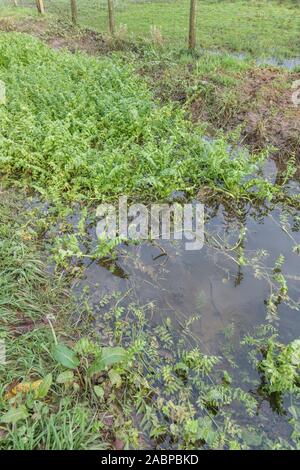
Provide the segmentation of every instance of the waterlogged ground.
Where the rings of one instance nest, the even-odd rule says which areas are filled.
[[[94,327],[101,332],[105,313],[114,306],[125,307],[134,304],[146,309],[148,319],[153,328],[158,325],[170,323],[175,330],[178,341],[184,340],[187,345],[198,345],[204,353],[223,357],[222,364],[228,368],[235,362],[232,372],[239,385],[247,390],[258,399],[259,407],[255,421],[258,427],[275,440],[280,437],[288,439],[291,432],[285,415],[276,404],[260,395],[259,390],[260,383],[259,376],[251,367],[239,342],[259,325],[268,323],[277,327],[283,344],[292,341],[300,336],[299,304],[300,300],[300,280],[299,257],[296,250],[300,243],[300,213],[297,208],[271,204],[255,207],[248,203],[235,210],[229,205],[221,202],[206,202],[206,243],[202,250],[190,252],[185,250],[184,242],[164,241],[146,242],[136,246],[119,245],[116,260],[96,261],[86,260],[81,265],[81,278],[74,282],[74,291],[79,300],[87,300],[91,308]],[[269,312],[268,303],[271,293],[276,293],[276,283],[273,278],[276,261],[283,256],[282,272],[288,284],[288,299],[279,303],[277,312]],[[275,181],[278,169],[271,160],[266,167],[266,177]],[[299,180],[291,180],[288,184],[291,193],[300,194]],[[95,224],[89,225],[90,246],[96,245]],[[69,220],[75,227],[79,217],[75,216]],[[249,418],[242,414],[238,419],[246,422]],[[245,260],[240,267],[241,257]]]
[[[92,304],[101,317],[101,311],[98,307],[101,298],[114,291],[120,291],[125,295],[122,303],[127,304],[133,300],[141,305],[153,303],[153,322],[164,320],[169,316],[178,320],[179,329],[194,314],[201,316],[193,329],[195,334],[212,354],[218,353],[220,335],[233,323],[238,332],[246,331],[260,322],[264,322],[267,315],[265,303],[270,295],[270,287],[267,282],[255,279],[254,270],[259,266],[270,275],[275,262],[281,254],[285,257],[283,272],[288,278],[291,296],[295,301],[299,300],[299,260],[293,250],[300,242],[299,212],[295,208],[285,209],[281,206],[267,206],[255,208],[248,204],[240,210],[241,216],[235,214],[221,203],[206,206],[206,243],[202,251],[186,251],[184,241],[164,241],[148,242],[138,245],[119,245],[117,260],[105,261],[86,261],[82,279],[76,285],[77,292],[88,285],[90,289]],[[297,322],[298,313],[287,306],[283,305],[279,307],[278,320],[275,315],[270,321],[278,322],[284,339],[288,341],[300,334],[300,322]],[[241,243],[246,260],[244,267],[238,266],[236,245],[242,229],[246,229],[244,238]],[[293,181],[291,185],[293,193],[299,191],[299,183]],[[259,260],[253,261],[260,250],[265,250],[265,255]],[[90,235],[96,237],[95,226],[90,228]]]
[[[256,447],[264,447],[264,439],[270,439],[276,443],[280,438],[290,442],[291,429],[286,412],[289,402],[281,404],[271,397],[261,393],[261,378],[249,362],[245,347],[241,347],[241,340],[261,325],[273,325],[278,329],[280,341],[286,344],[300,337],[299,307],[300,303],[300,276],[299,261],[300,229],[300,212],[298,207],[284,203],[255,205],[249,202],[234,205],[214,196],[205,200],[206,221],[205,226],[205,242],[203,250],[188,252],[183,241],[165,241],[145,242],[137,245],[120,244],[115,251],[116,256],[98,260],[73,258],[71,264],[73,291],[79,303],[88,306],[92,328],[99,333],[103,344],[110,344],[111,338],[105,336],[105,317],[111,310],[124,308],[125,313],[132,304],[145,312],[154,336],[158,325],[169,325],[178,342],[183,342],[187,348],[198,346],[204,354],[220,356],[222,367],[230,372],[234,378],[235,384],[255,397],[258,403],[255,416],[250,418],[244,409],[238,406],[233,411],[235,419],[241,424],[256,426],[262,440],[249,445]],[[288,284],[288,297],[278,302],[278,309],[272,310],[269,305],[270,297],[277,294],[280,287],[274,276],[278,271],[275,265],[282,258],[280,270]],[[91,213],[86,223],[87,235],[83,239],[82,250],[89,255],[97,245],[96,221]],[[265,178],[274,182],[282,177],[282,167],[269,159],[264,170]],[[76,210],[67,219],[70,232],[82,230],[82,214]],[[294,195],[300,193],[299,180],[296,176],[285,184],[288,192]],[[43,217],[51,211],[51,206],[34,202],[29,205],[30,210],[37,209]],[[59,236],[62,225],[58,224],[45,234],[49,240]],[[160,446],[170,448],[170,443],[164,442]],[[170,351],[160,352],[169,356]],[[147,445],[152,446],[151,439]]]
[[[107,370],[93,377],[93,382],[88,378],[85,387],[80,384],[75,373],[68,386],[74,384],[81,403],[89,402],[93,413],[97,409],[103,441],[113,448],[126,447],[175,448],[179,444],[187,448],[205,445],[215,448],[237,448],[240,442],[250,447],[268,447],[278,443],[286,448],[291,441],[291,428],[288,422],[292,414],[286,412],[291,402],[280,403],[275,396],[262,391],[263,378],[250,365],[240,341],[260,325],[273,325],[278,329],[280,342],[287,344],[300,337],[299,307],[300,299],[300,271],[299,266],[300,224],[299,202],[289,200],[280,193],[282,202],[251,203],[255,193],[244,193],[237,203],[226,184],[233,172],[232,146],[226,143],[223,147],[228,150],[227,169],[219,161],[220,154],[214,169],[212,155],[203,163],[211,185],[200,184],[197,199],[206,204],[205,245],[201,251],[186,252],[183,242],[166,241],[146,242],[138,245],[120,244],[106,256],[101,253],[96,261],[90,254],[97,248],[95,208],[92,204],[85,206],[85,199],[99,200],[88,192],[96,186],[89,165],[86,170],[88,185],[82,186],[82,173],[75,161],[73,167],[63,162],[61,154],[70,151],[65,135],[61,134],[57,149],[51,147],[53,129],[57,129],[57,119],[49,135],[49,147],[45,149],[52,166],[55,153],[57,166],[50,170],[45,161],[45,154],[41,154],[39,169],[32,165],[32,149],[30,144],[26,156],[15,168],[17,158],[13,152],[6,172],[20,174],[20,182],[33,193],[37,188],[43,196],[27,203],[28,221],[21,231],[21,241],[32,240],[49,243],[43,257],[47,260],[51,252],[59,265],[51,264],[51,271],[64,272],[66,279],[71,282],[79,310],[77,326],[83,321],[82,312],[89,323],[89,330],[97,339],[91,348],[120,345],[132,349],[145,341],[143,353],[135,363],[108,370],[119,377],[108,378]],[[276,110],[285,109],[280,103],[286,103],[286,112],[292,112],[286,127],[292,129],[296,137],[291,140],[288,133],[282,133],[281,145],[273,160],[268,161],[264,170],[264,178],[272,183],[281,183],[288,159],[292,154],[296,157],[290,165],[297,168],[294,176],[284,186],[291,195],[300,195],[298,156],[297,112],[290,102],[290,85],[299,74],[261,68],[249,73],[244,92],[247,98],[237,117],[234,112],[232,122],[247,121],[248,99],[257,94],[258,104],[263,82],[274,97]],[[202,353],[221,357],[217,367],[217,380],[209,390],[205,389],[205,381],[194,376],[193,361],[182,363],[187,353],[178,356],[177,345],[183,345],[189,352],[197,345]],[[244,433],[247,424],[256,427],[256,436],[238,436],[239,442],[229,440],[239,433],[215,435],[211,428],[214,413],[221,424],[226,406]],[[126,176],[123,168],[118,191],[112,178],[116,165],[116,158],[111,160],[112,169],[97,181],[105,181],[109,196],[114,188],[118,195],[136,176],[136,169]],[[205,110],[201,93],[194,96],[189,104],[187,83],[182,85],[184,100],[191,109],[195,121],[201,121]],[[139,437],[130,429],[123,433],[124,423],[120,417],[125,410],[131,419],[139,422],[151,417],[151,425]],[[249,150],[265,148],[265,141],[275,144],[270,137],[278,134],[276,125],[273,134],[267,129],[259,141],[256,132],[244,131],[250,137]],[[232,382],[227,378],[218,378],[222,371],[229,371],[234,380],[234,385],[249,393],[247,398],[237,391],[241,405],[236,405],[236,394],[227,401],[230,391],[226,387]],[[215,56],[204,65],[200,58],[194,71],[196,83],[203,83],[202,69],[212,74]],[[169,89],[168,77],[158,75],[163,99],[173,93],[174,85]],[[211,116],[218,116],[218,86],[211,96],[217,107],[211,106]],[[251,395],[258,401],[251,419],[246,413],[247,406],[251,408]],[[144,363],[150,351],[154,359],[151,366],[157,371],[155,376]],[[147,336],[135,334],[135,327],[145,326],[144,313],[147,321]],[[98,119],[98,106],[86,124],[87,136],[90,131],[90,123]],[[107,171],[108,158],[117,147],[113,141],[103,160]],[[50,89],[49,94],[49,119],[52,125],[54,104]],[[165,402],[162,416],[160,407],[154,410],[153,396]],[[229,62],[228,71],[243,69],[249,65]],[[7,383],[20,382],[20,370],[7,379]],[[202,396],[209,392],[212,401],[198,403],[199,391]],[[288,79],[288,88],[272,87],[278,78],[283,82]],[[163,183],[157,186],[164,189],[163,198],[174,188]],[[111,80],[108,80],[109,95],[124,98],[124,88],[120,94],[111,93]],[[106,422],[102,415],[103,410],[113,415],[116,425],[111,419]],[[150,198],[153,187],[151,180],[143,191]],[[120,129],[120,123],[110,120],[108,129]],[[81,367],[89,363],[91,350],[81,360]],[[17,142],[20,134],[14,128],[10,142]],[[136,401],[128,405],[127,386]],[[31,136],[39,152],[40,146],[36,132]],[[111,330],[107,329],[112,310],[115,317]],[[224,115],[234,109],[230,101],[224,108]],[[212,144],[212,149],[205,146],[206,151],[213,149],[215,140],[203,137],[205,142]],[[55,200],[48,204],[40,203],[41,199],[50,201],[46,188]],[[131,140],[122,129],[119,141]],[[34,325],[26,318],[22,320],[31,331]],[[121,116],[129,114],[118,108],[114,116]],[[198,367],[203,367],[207,358],[198,358]],[[61,56],[56,50],[51,57],[51,63]],[[86,147],[94,150],[96,140],[91,140]],[[231,81],[224,76],[223,86],[227,89]],[[274,128],[274,119],[269,120],[269,107],[265,118]],[[168,330],[175,338],[175,343],[169,343]],[[263,93],[263,104],[269,101],[269,94]],[[254,120],[253,130],[264,128]],[[65,68],[67,59],[73,61],[71,54],[61,62]],[[279,157],[281,147],[285,149],[281,164]],[[213,70],[212,84],[220,73]],[[285,123],[281,115],[277,115],[276,122]],[[45,377],[45,371],[40,371],[35,378]],[[74,341],[68,337],[68,345],[75,348]],[[127,380],[124,390],[117,381],[125,382],[124,376]],[[195,153],[198,157],[205,153],[202,148]],[[141,172],[141,178],[150,172],[148,168]],[[206,413],[210,415],[209,423],[201,415]],[[80,241],[80,252],[75,242],[77,235]],[[199,422],[198,434],[194,434],[194,426]],[[115,409],[121,403],[121,413],[115,413]],[[28,121],[21,116],[19,122],[23,125]],[[261,107],[257,106],[256,115],[261,116]],[[88,91],[84,85],[78,96]],[[136,368],[140,369],[137,376],[131,375]],[[58,181],[52,181],[52,176],[59,174]],[[77,148],[84,140],[78,136]],[[174,410],[167,404],[175,400]],[[110,63],[108,58],[104,69],[109,69]],[[69,145],[74,144],[74,136],[70,137]],[[131,171],[132,160],[130,155],[128,167]],[[159,335],[155,349],[152,342]],[[193,396],[183,396],[187,389]],[[67,80],[62,79],[60,86],[64,87]],[[24,151],[25,145],[22,139],[19,143]],[[24,93],[19,92],[18,99],[23,99]],[[164,171],[157,171],[156,177],[160,177]],[[173,183],[173,178],[169,176],[167,183]],[[147,389],[144,380],[152,384]],[[138,104],[145,103],[144,95]],[[65,343],[68,335],[61,335]],[[55,396],[62,396],[61,388]],[[59,324],[54,324],[54,329],[60,329]],[[99,38],[93,37],[99,47]],[[189,148],[186,138],[183,146]],[[200,434],[204,428],[209,434]],[[43,101],[42,112],[47,109]],[[129,317],[133,310],[137,316]],[[70,397],[67,387],[63,391]],[[151,168],[157,166],[150,160]],[[238,179],[233,189],[240,185]],[[100,186],[98,197],[104,189]],[[217,167],[219,174],[212,173]],[[106,108],[113,109],[110,102]],[[207,120],[214,123],[208,114]],[[57,363],[53,367],[55,376]],[[120,106],[121,98],[115,103]],[[75,179],[79,186],[74,188]],[[167,134],[173,131],[173,124]],[[190,412],[194,406],[197,412]],[[67,211],[72,207],[72,215]],[[215,401],[221,405],[211,405]],[[24,133],[30,134],[31,128]],[[56,78],[56,69],[52,76]]]

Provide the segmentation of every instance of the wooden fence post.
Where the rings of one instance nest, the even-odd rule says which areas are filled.
[[[71,0],[71,11],[72,21],[74,25],[76,25],[78,21],[78,13],[77,4],[76,0]]]
[[[45,12],[44,4],[43,0],[36,0],[36,2],[37,8],[39,13],[43,15]]]
[[[108,12],[109,26],[109,30],[111,35],[114,36],[115,32],[115,24],[114,5],[114,1],[112,0],[108,0]]]
[[[190,0],[190,11],[189,30],[189,49],[191,50],[195,49],[196,45],[196,14],[197,4],[197,0]]]

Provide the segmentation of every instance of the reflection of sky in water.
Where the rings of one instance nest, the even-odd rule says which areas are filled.
[[[186,252],[182,242],[160,242],[159,246],[146,243],[139,246],[125,246],[114,267],[94,262],[87,267],[79,288],[86,284],[90,285],[92,302],[97,314],[97,306],[102,296],[116,290],[124,294],[130,290],[124,299],[124,304],[134,301],[141,306],[151,301],[155,306],[153,322],[156,323],[167,317],[175,318],[179,333],[186,319],[193,315],[200,315],[200,319],[193,324],[193,332],[211,353],[218,353],[218,340],[226,327],[233,323],[239,336],[266,319],[266,310],[264,302],[268,297],[269,291],[267,281],[255,279],[252,268],[248,266],[240,268],[230,257],[224,256],[223,251],[213,249],[206,245],[201,251]],[[295,300],[299,300],[299,283],[289,278],[300,276],[299,262],[300,258],[292,250],[295,243],[282,229],[280,225],[281,211],[277,209],[265,215],[258,216],[251,208],[248,214],[244,215],[248,232],[245,247],[246,255],[253,257],[256,251],[263,249],[271,253],[263,262],[272,269],[277,258],[281,255],[286,256],[283,272],[289,276],[288,284]],[[234,245],[239,233],[239,223],[235,222],[221,205],[206,226],[206,231]],[[280,317],[279,326],[284,339],[291,340],[300,334],[299,313],[282,304],[279,308]],[[300,244],[300,234],[296,231],[292,233],[296,243]],[[288,222],[293,222],[290,216]]]
[[[148,243],[137,246],[124,247],[124,251],[117,261],[114,273],[108,270],[113,266],[92,262],[87,268],[83,277],[76,289],[89,285],[91,301],[97,322],[101,323],[101,319],[105,309],[98,304],[103,296],[115,291],[120,291],[122,302],[117,304],[125,306],[133,302],[141,306],[148,304],[153,305],[153,309],[147,308],[148,319],[154,325],[167,318],[171,318],[179,338],[183,338],[186,321],[197,314],[201,317],[191,324],[192,335],[204,353],[229,357],[232,353],[239,368],[231,370],[236,384],[254,394],[259,403],[257,415],[250,420],[243,410],[235,410],[237,421],[250,424],[275,437],[279,435],[289,440],[290,429],[285,416],[273,412],[269,402],[259,395],[257,389],[259,378],[257,373],[253,371],[247,359],[245,350],[240,348],[239,343],[244,334],[251,332],[254,327],[266,322],[266,312],[265,301],[269,295],[269,289],[266,281],[255,279],[252,268],[248,266],[241,268],[233,261],[222,253],[205,245],[201,251],[188,252],[184,250],[182,242],[173,243],[164,241],[159,244],[163,249]],[[259,216],[251,209],[244,217],[248,231],[244,249],[251,256],[258,249],[266,249],[271,254],[265,261],[268,266],[272,268],[276,259],[282,254],[286,260],[282,271],[289,276],[298,276],[298,281],[288,280],[291,296],[300,301],[300,256],[292,252],[294,242],[282,229],[279,224],[281,213],[279,209]],[[239,224],[220,206],[206,226],[206,231],[225,238],[234,245],[237,238]],[[279,310],[279,329],[282,341],[290,341],[300,336],[300,312],[293,310],[286,305],[280,305]],[[296,242],[300,245],[300,231],[291,232]],[[230,369],[229,363],[225,360],[224,367]],[[230,336],[225,337],[228,331],[232,331]],[[292,216],[288,220],[292,224]]]
[[[123,246],[115,263],[92,261],[86,261],[84,273],[74,290],[80,293],[85,286],[89,286],[89,296],[95,316],[95,327],[100,323],[106,308],[113,306],[114,302],[103,308],[99,305],[103,297],[116,291],[120,292],[119,306],[125,306],[131,303],[147,307],[148,320],[154,326],[170,317],[179,338],[187,337],[185,327],[188,320],[197,316],[190,329],[193,338],[205,353],[218,355],[227,358],[232,354],[239,367],[231,371],[238,385],[254,394],[259,403],[259,414],[252,419],[252,424],[268,432],[288,438],[290,430],[285,417],[273,412],[270,404],[260,397],[257,391],[258,374],[252,370],[247,359],[245,350],[240,347],[241,338],[255,327],[266,322],[266,301],[270,295],[269,284],[264,280],[255,279],[252,266],[240,267],[234,260],[235,251],[228,251],[226,256],[222,249],[212,248],[212,242],[223,240],[229,248],[237,243],[241,227],[247,227],[247,232],[243,247],[247,258],[253,258],[258,250],[266,250],[269,254],[263,261],[263,266],[269,268],[270,274],[279,255],[286,257],[282,270],[287,277],[291,297],[296,301],[300,301],[300,256],[293,252],[294,244],[300,244],[299,220],[295,208],[283,212],[281,207],[270,209],[261,207],[256,209],[250,205],[239,208],[239,217],[233,217],[231,209],[218,204],[206,208],[207,220],[206,224],[207,242],[202,250],[190,252],[184,250],[184,243],[163,241],[132,246]],[[278,308],[279,316],[278,326],[281,340],[288,342],[300,336],[300,312],[282,303]],[[269,162],[264,170],[270,182],[276,179],[276,166]],[[89,232],[93,239],[92,246],[96,247],[95,226],[93,222]],[[299,184],[294,181],[290,183],[290,192],[299,193]],[[248,416],[238,410],[238,419],[248,423]],[[226,358],[224,368],[231,368]],[[282,227],[282,220],[287,228],[287,234]],[[76,215],[72,223],[79,220]]]
[[[266,65],[285,68],[289,70],[298,69],[300,66],[300,57],[290,58],[285,58],[279,59],[275,57],[266,57],[254,58],[242,52],[237,53],[231,52],[233,53],[226,52],[226,55],[234,57],[241,60],[246,59],[253,60],[259,65]],[[220,55],[224,56],[224,51],[216,50],[210,50],[208,51],[204,50],[202,51],[214,55]]]

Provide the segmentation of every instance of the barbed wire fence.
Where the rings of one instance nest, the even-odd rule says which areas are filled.
[[[199,0],[78,0],[0,0],[0,6],[11,6],[20,8],[35,9],[42,15],[53,14],[60,18],[71,19],[74,24],[114,36],[123,35],[131,38],[136,37],[149,38],[160,43],[170,43],[194,49],[197,43],[196,36],[197,4]]]

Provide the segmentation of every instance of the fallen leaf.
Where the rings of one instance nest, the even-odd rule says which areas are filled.
[[[28,394],[30,392],[35,391],[39,388],[43,381],[44,380],[36,380],[38,381],[30,382],[24,382],[20,383],[13,387],[10,391],[5,394],[4,399],[8,400],[20,393]]]

